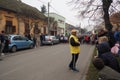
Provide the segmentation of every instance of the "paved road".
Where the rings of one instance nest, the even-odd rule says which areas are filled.
[[[17,51],[19,52],[13,53],[13,54],[6,57],[5,57],[3,61],[0,61],[0,80],[83,80],[86,73],[87,68],[88,64],[89,66],[90,58],[93,52],[94,46],[88,45],[81,45],[81,52],[79,56],[79,60],[78,61],[77,66],[80,71],[81,72],[76,73],[71,71],[68,69],[68,65],[71,59],[71,55],[69,51],[69,45],[67,44],[57,44],[59,45],[49,46],[45,46],[33,49],[26,50],[22,51]]]

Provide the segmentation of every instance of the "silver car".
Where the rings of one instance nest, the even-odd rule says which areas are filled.
[[[54,36],[45,36],[45,41],[43,41],[44,46],[46,44],[51,44],[51,45],[59,43],[59,39],[58,39]]]

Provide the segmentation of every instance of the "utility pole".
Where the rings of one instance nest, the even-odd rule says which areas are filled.
[[[82,32],[81,27],[81,22],[79,25],[80,31],[79,29],[80,33],[79,31],[80,35],[82,34],[81,30]]]
[[[49,7],[50,5],[48,1],[48,33],[50,36],[50,27],[49,16]]]

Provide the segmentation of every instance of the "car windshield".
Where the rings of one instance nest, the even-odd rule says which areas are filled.
[[[52,39],[56,39],[55,35],[54,37],[53,35]]]
[[[45,36],[46,39],[50,38],[48,37],[50,36]]]
[[[56,39],[56,37],[54,36],[45,36],[46,39]]]

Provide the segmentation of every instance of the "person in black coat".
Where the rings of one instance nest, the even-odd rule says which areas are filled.
[[[45,41],[45,35],[42,33],[41,32],[40,39],[41,44],[39,45],[43,46],[43,41]]]
[[[1,44],[0,53],[0,57],[3,52],[5,39],[5,32],[3,31],[1,31],[0,38],[0,46]]]
[[[6,35],[5,38],[4,47],[3,51],[4,53],[8,53],[9,51],[9,45],[10,41]]]

